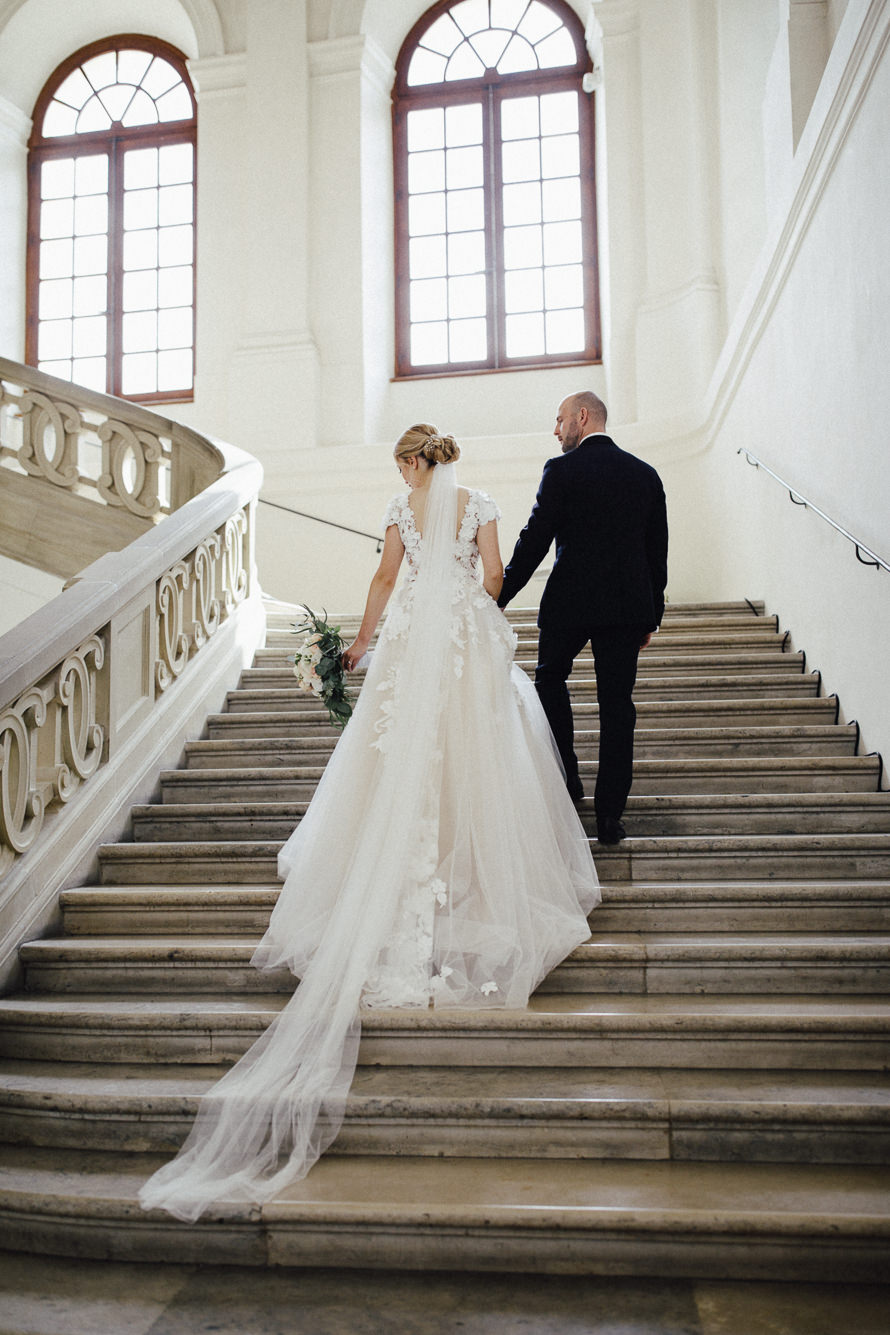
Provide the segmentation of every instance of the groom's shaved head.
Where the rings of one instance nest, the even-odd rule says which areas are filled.
[[[600,430],[605,427],[607,420],[607,409],[605,404],[593,391],[583,390],[571,396],[572,409],[576,412],[583,408],[587,411],[589,424],[595,430]]]

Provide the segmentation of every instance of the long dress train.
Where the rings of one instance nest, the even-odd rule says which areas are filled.
[[[279,869],[285,884],[253,962],[262,969],[287,965],[301,980],[296,993],[257,1042],[203,1099],[193,1128],[178,1157],[155,1173],[139,1194],[144,1208],[161,1207],[182,1219],[195,1219],[214,1202],[264,1202],[307,1171],[338,1133],[357,1059],[361,1007],[523,1007],[541,978],[588,936],[587,914],[600,896],[588,840],[567,793],[551,735],[533,686],[512,660],[516,640],[506,620],[478,581],[477,529],[499,513],[489,496],[471,490],[459,526],[454,465],[434,468],[422,536],[405,495],[391,501],[384,522],[397,524],[407,557],[408,573],[392,602],[352,718],[334,750],[306,814],[280,853]]]

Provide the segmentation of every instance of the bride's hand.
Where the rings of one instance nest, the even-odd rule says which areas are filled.
[[[356,666],[367,650],[367,646],[362,644],[357,638],[348,648],[344,650],[341,656],[341,660],[345,670],[350,672],[354,670]]]

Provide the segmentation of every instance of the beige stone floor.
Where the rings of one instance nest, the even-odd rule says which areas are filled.
[[[343,1271],[276,1271],[231,1267],[116,1264],[0,1253],[0,1335],[239,1335],[886,1335],[890,1329],[890,1288],[825,1285],[425,1272]]]

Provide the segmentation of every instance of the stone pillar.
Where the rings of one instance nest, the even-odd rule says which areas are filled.
[[[26,248],[27,232],[27,145],[32,121],[19,107],[5,98],[0,97],[0,234],[3,238],[3,256],[0,265],[0,350],[8,359],[24,361]]]
[[[317,444],[319,413],[319,357],[309,318],[308,277],[310,268],[309,207],[309,116],[306,0],[266,0],[247,7],[246,89],[243,136],[237,184],[242,206],[239,265],[243,278],[240,338],[232,360],[233,383],[229,411],[234,443],[242,445],[262,460],[266,475],[265,495],[287,492],[295,452]]]

